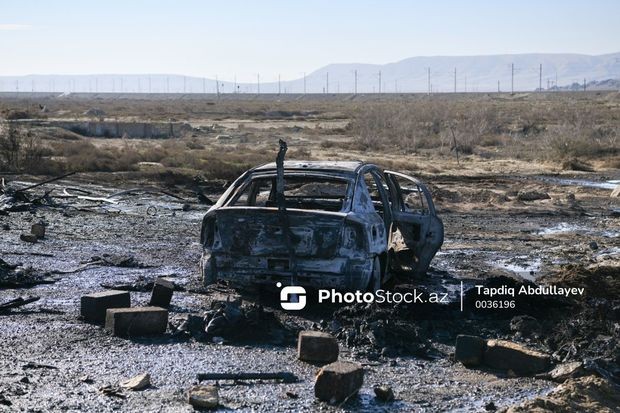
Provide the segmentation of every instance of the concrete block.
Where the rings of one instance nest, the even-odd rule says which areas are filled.
[[[477,366],[481,364],[486,346],[486,340],[476,336],[466,335],[458,335],[456,339],[455,358],[466,366]]]
[[[550,357],[546,354],[529,349],[519,344],[508,341],[500,340],[488,340],[486,349],[483,358],[484,364],[492,368],[502,370],[511,370],[517,374],[524,375],[539,373],[547,370],[550,363]]]
[[[194,408],[201,409],[212,409],[217,407],[219,403],[218,387],[210,385],[197,385],[190,388],[188,394],[188,401]]]
[[[35,235],[36,237],[40,239],[45,237],[45,231],[46,229],[44,224],[40,223],[36,223],[31,226],[31,234]]]
[[[84,319],[91,322],[101,323],[105,322],[107,309],[114,308],[119,308],[130,307],[130,294],[126,291],[109,290],[85,295],[81,297],[81,314]]]
[[[341,402],[357,393],[363,384],[363,378],[364,372],[362,367],[359,363],[338,361],[327,365],[321,368],[317,375],[314,388],[316,397],[320,400],[328,402],[333,404]]]
[[[125,337],[155,335],[162,334],[166,331],[168,319],[168,311],[160,307],[137,307],[133,308],[113,308],[107,310],[106,316],[105,329],[117,336]]]
[[[298,359],[309,362],[325,363],[324,364],[333,362],[338,359],[339,351],[338,341],[331,334],[315,331],[300,331],[298,338]]]
[[[170,281],[161,278],[157,278],[154,283],[152,294],[149,305],[152,306],[157,306],[165,308],[169,307],[173,295],[174,287],[174,283]]]

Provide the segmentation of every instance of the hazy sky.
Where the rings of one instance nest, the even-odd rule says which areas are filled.
[[[258,72],[265,81],[276,80],[279,72],[283,79],[292,79],[330,63],[387,63],[414,56],[433,55],[471,55],[539,52],[562,52],[601,54],[620,51],[620,0],[556,1],[532,0],[496,1],[455,0],[409,1],[386,0],[382,1],[349,0],[283,1],[270,0],[250,1],[225,0],[217,1],[162,1],[130,0],[70,1],[0,0],[0,75],[50,74],[163,73],[192,75],[232,80],[234,73],[239,81],[254,81]]]

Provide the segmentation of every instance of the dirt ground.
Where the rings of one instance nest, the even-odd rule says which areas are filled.
[[[292,132],[297,123],[259,119],[241,128],[231,115],[222,125],[234,138],[217,140],[213,133],[196,138],[211,148],[230,147],[241,150],[249,144],[269,148],[281,136],[288,137],[291,150],[303,148],[315,159],[361,158],[418,175],[429,184],[445,227],[445,241],[427,276],[418,280],[399,277],[401,290],[413,285],[433,292],[447,292],[451,302],[438,309],[414,305],[399,309],[356,306],[311,307],[298,313],[283,312],[271,294],[243,293],[244,305],[258,304],[263,310],[250,329],[253,333],[246,337],[226,336],[223,343],[207,342],[177,328],[190,314],[203,315],[217,301],[240,296],[227,284],[205,289],[199,285],[198,274],[200,220],[209,207],[196,198],[196,190],[188,185],[165,186],[170,195],[142,191],[117,197],[117,203],[78,199],[76,194],[103,197],[124,189],[156,185],[130,173],[83,173],[28,191],[32,199],[53,191],[35,207],[0,215],[0,259],[20,270],[29,268],[14,285],[0,284],[0,304],[18,297],[39,296],[41,300],[0,315],[0,411],[121,411],[144,412],[194,411],[186,401],[186,392],[202,372],[290,371],[300,379],[294,383],[220,381],[220,411],[480,411],[531,406],[565,412],[531,400],[545,397],[570,399],[570,392],[555,389],[559,384],[544,378],[524,377],[487,369],[468,369],[453,359],[455,337],[459,332],[512,340],[552,354],[554,362],[602,359],[607,365],[596,374],[607,376],[602,385],[617,390],[620,333],[618,329],[620,256],[620,200],[609,195],[620,182],[620,170],[597,165],[592,172],[563,171],[557,164],[509,159],[487,159],[475,154],[457,159],[441,155],[356,152],[314,143],[321,132]],[[79,320],[80,296],[112,286],[131,288],[132,305],[146,305],[150,296],[149,283],[157,277],[166,277],[179,288],[174,294],[168,332],[160,338],[126,339],[110,336],[101,327]],[[364,384],[358,396],[339,406],[330,406],[314,399],[313,384],[318,367],[296,360],[296,333],[306,328],[333,332],[340,339],[341,359],[358,361],[365,366]],[[543,299],[517,304],[517,311],[476,312],[467,301],[464,313],[458,310],[460,282],[466,291],[502,276],[518,282],[574,284],[586,287],[586,296],[562,305]],[[147,371],[154,386],[139,392],[123,391],[115,397],[100,389]],[[510,328],[511,318],[521,314],[535,315],[543,330],[531,336]],[[34,244],[21,241],[19,235],[41,220],[47,224],[45,238]],[[10,187],[19,188],[43,180],[26,174],[8,174],[3,177]],[[389,403],[377,401],[372,390],[374,385],[390,385],[397,399]],[[223,192],[223,181],[201,182],[201,192],[212,201]],[[341,119],[318,119],[323,128],[342,128]],[[93,139],[96,145],[122,145],[126,141],[118,139]],[[192,126],[208,125],[218,120],[203,117]],[[586,411],[596,411],[600,405],[574,404]],[[607,308],[599,319],[587,312]],[[352,338],[347,335],[352,328],[364,333]],[[332,131],[329,140],[347,139]],[[250,130],[247,141],[234,136]],[[147,140],[130,140],[129,145],[140,145]],[[26,278],[36,285],[24,286]]]

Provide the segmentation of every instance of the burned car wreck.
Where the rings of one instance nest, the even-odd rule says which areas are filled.
[[[203,251],[200,266],[204,284],[208,285],[219,279],[228,280],[239,286],[284,283],[316,288],[335,288],[345,290],[376,290],[390,278],[395,271],[404,271],[413,274],[424,274],[443,241],[443,223],[437,215],[429,190],[419,180],[400,173],[384,170],[372,164],[359,162],[297,161],[280,162],[280,169],[273,162],[247,171],[230,186],[204,217],[201,232]]]

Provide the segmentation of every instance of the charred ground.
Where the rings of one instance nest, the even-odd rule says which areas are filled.
[[[513,340],[552,354],[554,362],[584,360],[588,372],[604,379],[564,384],[590,395],[590,411],[618,401],[604,395],[618,383],[619,204],[609,195],[620,176],[617,166],[617,129],[620,103],[617,93],[589,94],[453,97],[318,99],[177,99],[174,105],[164,99],[123,99],[102,96],[3,98],[4,113],[25,111],[28,117],[73,118],[96,106],[112,117],[148,120],[176,118],[191,124],[194,130],[185,136],[166,140],[87,138],[51,127],[19,127],[19,136],[31,136],[39,164],[55,173],[76,169],[77,175],[24,192],[27,198],[10,201],[13,209],[0,216],[0,304],[16,297],[41,296],[39,301],[1,314],[0,408],[29,411],[70,410],[190,411],[183,394],[200,372],[269,371],[291,370],[302,380],[298,384],[221,384],[222,406],[250,411],[339,409],[315,402],[311,390],[316,367],[295,360],[295,334],[302,329],[326,330],[338,337],[343,358],[363,362],[368,370],[361,396],[339,408],[351,410],[479,411],[492,405],[503,408],[546,394],[558,385],[544,378],[513,377],[505,372],[466,368],[451,358],[457,333]],[[352,306],[311,307],[300,315],[280,310],[272,294],[243,294],[239,323],[216,333],[226,340],[222,346],[203,334],[202,324],[222,302],[240,295],[225,284],[203,289],[198,283],[199,225],[209,200],[216,200],[226,182],[251,165],[274,160],[278,137],[288,137],[293,159],[364,159],[415,174],[429,183],[445,226],[445,242],[427,277],[408,279],[402,275],[395,291],[418,289],[449,293],[448,305]],[[150,283],[161,275],[177,284],[168,333],[162,338],[127,340],[109,336],[100,328],[78,320],[80,295],[112,286],[132,289],[132,305],[147,303]],[[585,287],[585,295],[577,299],[535,298],[519,301],[514,311],[476,311],[473,285],[521,284],[530,282]],[[7,193],[45,179],[28,169],[27,145],[17,152],[19,162],[3,173]],[[143,372],[150,372],[155,386],[148,391],[123,393],[124,398],[106,395],[98,389]],[[20,240],[20,235],[40,220],[47,224],[45,238],[33,245]],[[372,385],[390,384],[398,401],[386,405],[373,398]],[[141,191],[116,197],[116,204],[77,197],[105,198],[124,189],[154,186],[168,193]],[[549,410],[571,404],[570,392],[559,389],[549,395],[555,402],[542,404]],[[563,155],[551,147],[552,136],[568,140],[557,147],[571,149]],[[461,280],[467,291],[463,313],[458,299]],[[576,114],[588,114],[572,129]],[[48,109],[33,111],[35,101]],[[457,164],[454,139],[460,150]]]

